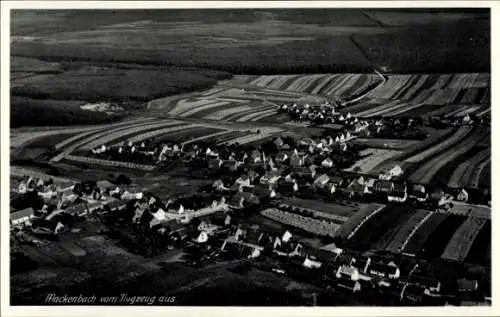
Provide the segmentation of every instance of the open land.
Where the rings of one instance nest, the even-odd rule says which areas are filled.
[[[173,235],[172,223],[158,231],[141,229],[129,220],[136,212],[125,199],[110,200],[128,206],[90,213],[51,239],[21,228],[22,235],[12,233],[11,248],[23,264],[11,277],[12,304],[40,304],[46,293],[82,293],[91,288],[101,295],[120,293],[152,295],[162,293],[177,297],[176,305],[355,305],[402,304],[397,281],[373,276],[357,297],[338,284],[335,277],[324,278],[342,264],[369,251],[401,266],[401,285],[410,281],[413,267],[430,265],[429,275],[443,270],[443,285],[456,284],[450,271],[484,282],[486,272],[491,271],[491,154],[491,107],[489,15],[482,10],[410,10],[398,12],[380,9],[333,11],[327,14],[314,10],[216,10],[184,10],[124,11],[111,15],[104,10],[57,11],[46,15],[41,11],[13,11],[11,31],[11,201],[25,197],[16,190],[26,177],[54,180],[59,185],[87,180],[115,182],[118,174],[130,180],[126,191],[144,193],[164,202],[182,200],[186,206],[203,198],[214,206],[223,206],[236,223],[219,226],[205,245],[194,233]],[[326,181],[329,186],[313,185],[314,177],[299,175],[298,189],[288,193],[282,179],[302,163],[280,163],[281,181],[272,187],[278,194],[262,198],[255,188],[248,196],[260,198],[252,205],[235,206],[235,179],[255,169],[261,178],[271,155],[275,165],[278,152],[290,154],[306,139],[313,139],[317,148],[302,148],[320,173],[343,182]],[[344,253],[319,260],[317,252],[301,253],[308,261],[323,260],[321,269],[306,269],[301,257],[280,254],[263,240],[282,237],[286,230],[309,251],[334,243]],[[335,104],[335,114],[346,120],[324,125],[282,111],[282,105],[328,103]],[[403,172],[390,181],[406,184],[402,201],[389,201],[375,184],[375,179],[397,164]],[[439,188],[454,197],[442,207],[410,198],[413,184],[425,185],[428,194]],[[236,231],[255,225],[266,233],[257,241],[232,241]],[[206,216],[206,208],[197,207],[182,226],[198,233],[196,218]],[[233,169],[221,165],[213,172],[211,154],[226,163],[243,162]],[[218,178],[231,181],[218,191],[213,185]],[[444,305],[445,299],[427,298],[422,303]],[[280,136],[291,148],[287,150],[273,143]],[[491,295],[482,285],[472,298]],[[470,295],[444,296],[454,303]],[[367,124],[363,131],[349,129],[363,121]],[[391,283],[387,290],[376,285],[380,279]],[[354,135],[347,140],[334,140],[348,131]],[[167,217],[182,218],[181,214],[166,210]],[[469,194],[466,199],[456,196],[462,188]],[[257,177],[251,184],[267,189]],[[247,160],[257,149],[265,153]],[[322,165],[326,157],[332,160],[332,166]]]

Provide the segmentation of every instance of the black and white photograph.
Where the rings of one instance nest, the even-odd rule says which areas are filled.
[[[2,219],[3,261],[7,266],[9,306],[106,306],[328,307],[492,307],[492,70],[491,7],[447,7],[371,7],[367,2],[365,7],[230,7],[191,6],[182,8],[150,7],[137,3],[137,8],[65,7],[9,8],[8,55],[2,47],[2,58],[7,59],[8,103],[2,102],[2,148],[9,152],[1,157],[8,169],[1,172],[8,185],[2,191]]]

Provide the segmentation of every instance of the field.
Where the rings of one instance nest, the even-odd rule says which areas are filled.
[[[358,104],[344,109],[344,113],[348,111],[360,117],[372,117],[385,116],[389,117],[406,116],[417,116],[428,117],[432,115],[462,116],[468,113],[480,116],[487,114],[490,108],[491,98],[489,73],[465,73],[461,74],[445,74],[441,75],[427,74],[420,74],[412,75],[400,74],[388,75],[388,80],[375,87],[366,94],[364,98],[360,99]]]
[[[316,234],[322,236],[328,236],[333,237],[341,225],[337,221],[322,219],[317,219],[309,217],[302,216],[298,214],[279,210],[277,209],[268,209],[261,211],[262,215],[272,220],[301,229],[310,233]]]
[[[336,235],[341,238],[351,238],[364,223],[381,211],[384,207],[383,205],[371,204],[353,214],[347,221],[345,221],[343,225],[337,230]]]
[[[449,214],[428,236],[425,242],[420,249],[417,254],[418,257],[433,258],[437,258],[441,257],[441,256],[452,237],[455,233],[458,228],[466,221],[467,217],[453,214]]]
[[[418,210],[399,230],[394,237],[391,242],[387,245],[386,250],[395,253],[397,253],[404,249],[415,233],[432,215],[431,211],[422,210]]]
[[[428,219],[420,225],[410,238],[407,243],[403,248],[403,253],[411,255],[417,254],[423,246],[429,237],[436,229],[449,215],[445,213],[432,213]]]
[[[358,171],[363,174],[367,174],[373,171],[375,174],[378,166],[387,161],[389,161],[394,157],[398,156],[401,152],[393,150],[375,149],[370,148],[363,151],[362,154],[364,157],[359,160],[352,166],[344,170],[347,171]]]
[[[388,205],[388,206],[365,221],[348,242],[348,245],[354,249],[361,250],[378,249],[380,250],[385,248],[402,225],[404,225],[413,214],[414,212],[412,208],[408,206],[394,206]]]
[[[476,237],[479,233],[488,220],[483,218],[472,217],[468,217],[466,221],[460,226],[451,239],[445,249],[441,257],[448,260],[462,261],[465,259]]]

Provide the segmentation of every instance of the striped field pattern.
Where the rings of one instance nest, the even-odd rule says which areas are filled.
[[[484,218],[474,217],[468,217],[467,219],[456,231],[446,247],[441,257],[448,260],[463,261],[467,255],[475,239],[479,232],[488,220]]]
[[[348,111],[361,117],[388,116],[415,115],[429,115],[430,105],[436,109],[450,105],[462,105],[462,112],[456,111],[457,117],[466,113],[482,115],[490,108],[490,73],[462,73],[458,74],[444,74],[440,75],[418,74],[414,75],[400,74],[388,75],[388,81],[374,88],[354,106],[345,108],[341,111]],[[367,104],[365,108],[359,108],[358,104]],[[443,114],[448,114],[449,112],[444,111]],[[368,104],[373,104],[372,108]]]

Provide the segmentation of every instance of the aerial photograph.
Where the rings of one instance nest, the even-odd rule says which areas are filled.
[[[76,9],[14,9],[10,10],[10,213],[9,230],[10,306],[325,306],[484,306],[492,307],[491,264],[491,20],[489,8],[366,8]]]

